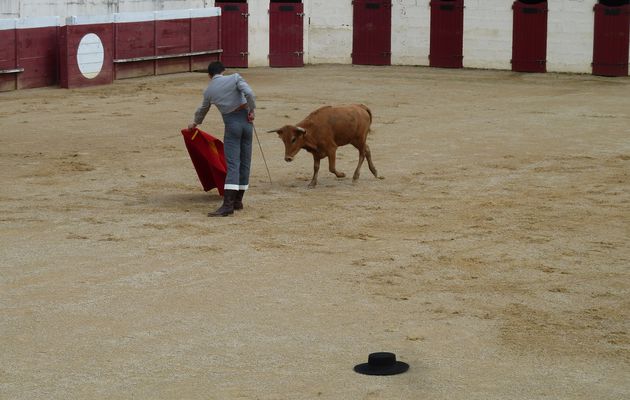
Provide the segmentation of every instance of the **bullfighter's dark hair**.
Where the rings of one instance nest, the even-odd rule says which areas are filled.
[[[219,61],[213,61],[215,62],[211,62],[208,66],[208,72],[210,76],[214,76],[215,75],[220,74],[225,71],[225,68],[223,64]]]

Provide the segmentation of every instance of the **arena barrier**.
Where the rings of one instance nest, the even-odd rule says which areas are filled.
[[[60,17],[37,17],[39,18],[5,19],[0,19],[0,91],[39,87],[54,85],[58,82],[58,42],[60,23]]]
[[[221,55],[220,24],[221,8],[212,8],[114,14],[99,16],[69,16],[61,25],[59,17],[12,19],[0,19],[0,91],[56,85],[66,88],[71,88],[111,83],[115,79],[201,70],[205,69],[210,61],[219,60]]]

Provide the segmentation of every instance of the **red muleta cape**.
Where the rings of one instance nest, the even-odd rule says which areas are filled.
[[[191,130],[182,128],[181,132],[184,138],[185,144],[204,191],[208,191],[216,187],[220,195],[223,197],[225,181],[227,170],[224,152],[224,147],[222,141],[198,129]]]

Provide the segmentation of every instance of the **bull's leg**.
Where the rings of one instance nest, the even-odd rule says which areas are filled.
[[[341,178],[345,177],[345,173],[337,171],[336,168],[336,148],[331,151],[330,151],[328,155],[329,161],[329,171],[334,174],[337,176],[335,177]]]
[[[314,161],[314,171],[312,179],[308,186],[309,188],[313,188],[316,186],[317,182],[317,178],[320,165],[320,160],[317,156],[313,155]]]
[[[365,148],[366,146],[362,147],[364,148],[357,147],[359,151],[359,161],[353,176],[353,181],[355,181],[359,179],[360,173],[360,169],[364,161],[366,155],[365,154]]]
[[[365,148],[365,155],[367,159],[370,171],[372,172],[375,177],[379,178],[377,171],[372,161],[371,156],[371,152],[369,147],[366,143]]]

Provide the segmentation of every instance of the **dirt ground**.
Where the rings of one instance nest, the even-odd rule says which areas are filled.
[[[240,71],[258,94],[257,131],[274,181],[270,185],[259,147],[255,143],[252,179],[244,210],[229,218],[206,218],[222,201],[215,190],[203,193],[180,134],[200,102],[207,75],[194,73],[116,81],[113,85],[75,90],[51,88],[0,93],[0,308],[0,399],[630,399],[630,80],[559,74],[532,75],[493,71],[388,67],[317,66],[300,69],[254,68]],[[375,114],[370,142],[375,165],[385,179],[374,179],[364,162],[360,180],[355,185],[350,178],[359,156],[353,147],[339,148],[337,165],[349,178],[335,179],[323,159],[318,188],[306,189],[312,173],[312,157],[303,151],[291,165],[283,161],[284,145],[270,129],[297,122],[321,104],[366,103]],[[408,373],[387,377],[357,375],[352,368],[376,351],[391,351],[411,366]],[[201,128],[222,138],[221,116],[213,108]]]

